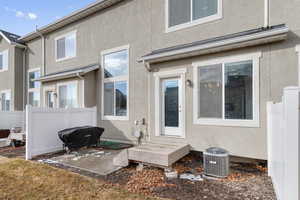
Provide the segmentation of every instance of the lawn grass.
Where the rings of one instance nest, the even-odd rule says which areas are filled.
[[[89,178],[73,173],[60,169],[55,168],[44,164],[18,159],[15,159],[2,164],[0,162],[0,199],[15,200],[40,200],[45,199],[49,200],[54,199],[95,200],[93,199],[114,200],[153,200],[157,198],[150,197],[146,197],[136,194],[131,193],[127,191],[105,183],[99,180]]]

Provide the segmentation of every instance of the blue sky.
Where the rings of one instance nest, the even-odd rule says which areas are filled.
[[[2,29],[22,36],[30,32],[34,31],[36,26],[40,27],[48,24],[64,16],[69,14],[73,11],[77,10],[95,1],[96,0],[0,0],[0,29]]]

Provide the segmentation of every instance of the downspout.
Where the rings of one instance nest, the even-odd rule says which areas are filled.
[[[85,107],[85,84],[84,77],[81,75],[80,75],[79,71],[77,74],[76,72],[76,76],[80,79],[82,80],[82,90],[83,96],[82,103],[84,109]]]
[[[41,37],[42,41],[42,74],[44,77],[46,73],[45,64],[45,38],[43,34],[39,32],[39,31],[36,27],[36,34],[37,34]]]
[[[270,0],[264,0],[264,28],[266,28],[270,27]]]

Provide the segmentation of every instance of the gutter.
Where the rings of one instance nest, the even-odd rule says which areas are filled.
[[[160,62],[157,60],[170,57],[177,57],[177,59],[179,55],[197,52],[198,51],[207,51],[214,52],[210,49],[217,48],[219,48],[229,46],[237,45],[237,46],[242,43],[247,43],[253,42],[256,40],[262,40],[259,42],[264,43],[266,43],[268,38],[272,38],[273,36],[273,41],[276,41],[285,39],[286,35],[285,36],[283,35],[288,33],[289,29],[288,27],[285,27],[278,30],[271,30],[267,32],[259,33],[253,35],[245,36],[241,36],[237,38],[228,39],[221,41],[200,45],[170,51],[151,55],[145,56],[137,60],[139,62],[147,62],[151,63],[151,61],[155,61]],[[251,43],[250,45],[247,46],[251,46]]]
[[[264,27],[266,28],[270,27],[270,0],[264,0]]]

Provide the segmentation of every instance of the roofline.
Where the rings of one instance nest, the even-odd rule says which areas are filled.
[[[46,75],[46,76],[35,79],[33,80],[35,81],[39,81],[43,82],[57,80],[69,78],[78,76],[79,75],[84,75],[92,71],[99,69],[99,64],[95,64],[95,65],[90,67],[87,69],[75,69],[71,71],[63,72],[59,72],[55,74]]]
[[[172,50],[164,52],[151,55],[148,55],[144,56],[137,60],[139,62],[147,62],[151,63],[151,61],[156,61],[160,59],[168,57],[172,57],[187,53],[189,53],[199,51],[203,51],[215,48],[219,48],[221,47],[228,46],[245,42],[249,42],[262,39],[267,38],[278,36],[278,40],[282,40],[282,36],[283,34],[287,34],[289,32],[289,28],[285,26],[281,28],[273,30],[266,30],[268,31],[252,34],[253,35],[240,36],[236,38],[225,39],[225,40],[215,42],[206,44],[202,44],[190,47],[188,47],[180,49]],[[163,60],[166,61],[167,59]]]
[[[61,28],[68,25],[81,19],[91,15],[99,11],[109,7],[119,2],[124,1],[122,0],[97,0],[96,2],[92,3],[85,7],[73,12],[70,14],[47,25],[43,26],[37,30],[39,32],[43,34],[44,34],[52,32]],[[37,31],[34,31],[21,37],[20,40],[21,40],[26,42],[34,39],[38,37]]]

